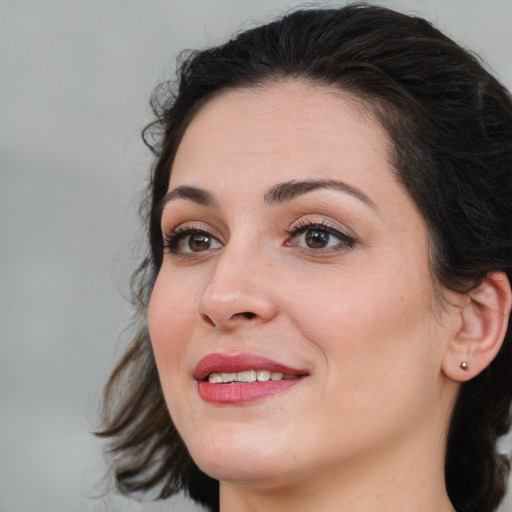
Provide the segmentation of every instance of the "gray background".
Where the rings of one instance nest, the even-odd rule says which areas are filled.
[[[136,261],[134,249],[138,234],[136,210],[137,193],[144,187],[150,156],[139,140],[139,131],[149,118],[147,100],[154,85],[169,76],[178,50],[218,43],[239,28],[266,20],[299,2],[276,0],[154,0],[52,1],[0,0],[0,380],[0,512],[146,511],[197,510],[181,500],[143,505],[105,492],[101,446],[90,433],[97,424],[101,388],[114,361],[122,329],[128,325],[127,278]],[[399,0],[380,3],[424,15],[460,42],[478,51],[507,85],[511,88],[512,0]]]

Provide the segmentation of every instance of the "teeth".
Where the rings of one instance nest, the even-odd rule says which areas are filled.
[[[248,370],[235,373],[210,373],[208,377],[208,381],[215,384],[224,383],[240,382],[244,383],[257,382],[265,382],[270,380],[275,381],[297,379],[298,375],[285,375],[280,372],[271,372],[267,370]]]
[[[257,372],[257,380],[261,382],[270,380],[271,376],[271,371],[261,370]]]
[[[239,372],[236,374],[235,381],[238,382],[251,382],[255,381],[256,379],[253,371],[251,370],[249,371],[245,371]],[[253,379],[254,376],[254,380]]]

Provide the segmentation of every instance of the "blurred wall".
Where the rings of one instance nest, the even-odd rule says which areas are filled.
[[[154,85],[170,75],[177,51],[217,43],[240,27],[267,20],[299,2],[276,0],[67,0],[0,0],[0,457],[0,512],[145,511],[191,511],[197,509],[181,500],[161,504],[140,504],[112,495],[101,498],[103,466],[100,444],[90,434],[97,424],[101,388],[114,361],[118,335],[127,324],[131,313],[126,301],[128,276],[136,261],[133,249],[137,235],[136,198],[144,185],[150,156],[140,142],[139,131],[149,119],[147,100]],[[512,86],[511,32],[512,4],[511,0],[399,0],[380,3],[424,15],[460,42],[478,51],[508,86]]]

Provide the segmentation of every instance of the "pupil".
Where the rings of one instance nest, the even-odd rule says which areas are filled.
[[[208,236],[201,234],[190,235],[189,246],[192,251],[200,251],[205,250],[209,248],[210,241]]]
[[[329,234],[323,231],[317,230],[309,230],[306,234],[306,242],[309,247],[314,248],[322,248],[326,246],[328,242],[329,238]]]

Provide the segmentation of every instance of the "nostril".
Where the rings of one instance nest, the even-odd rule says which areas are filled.
[[[257,317],[257,314],[249,311],[248,312],[244,312],[236,313],[231,316],[231,320],[243,319],[247,319],[249,320],[253,319]]]
[[[215,323],[214,322],[208,315],[204,314],[201,314],[202,318],[205,322],[213,327],[215,327]]]

